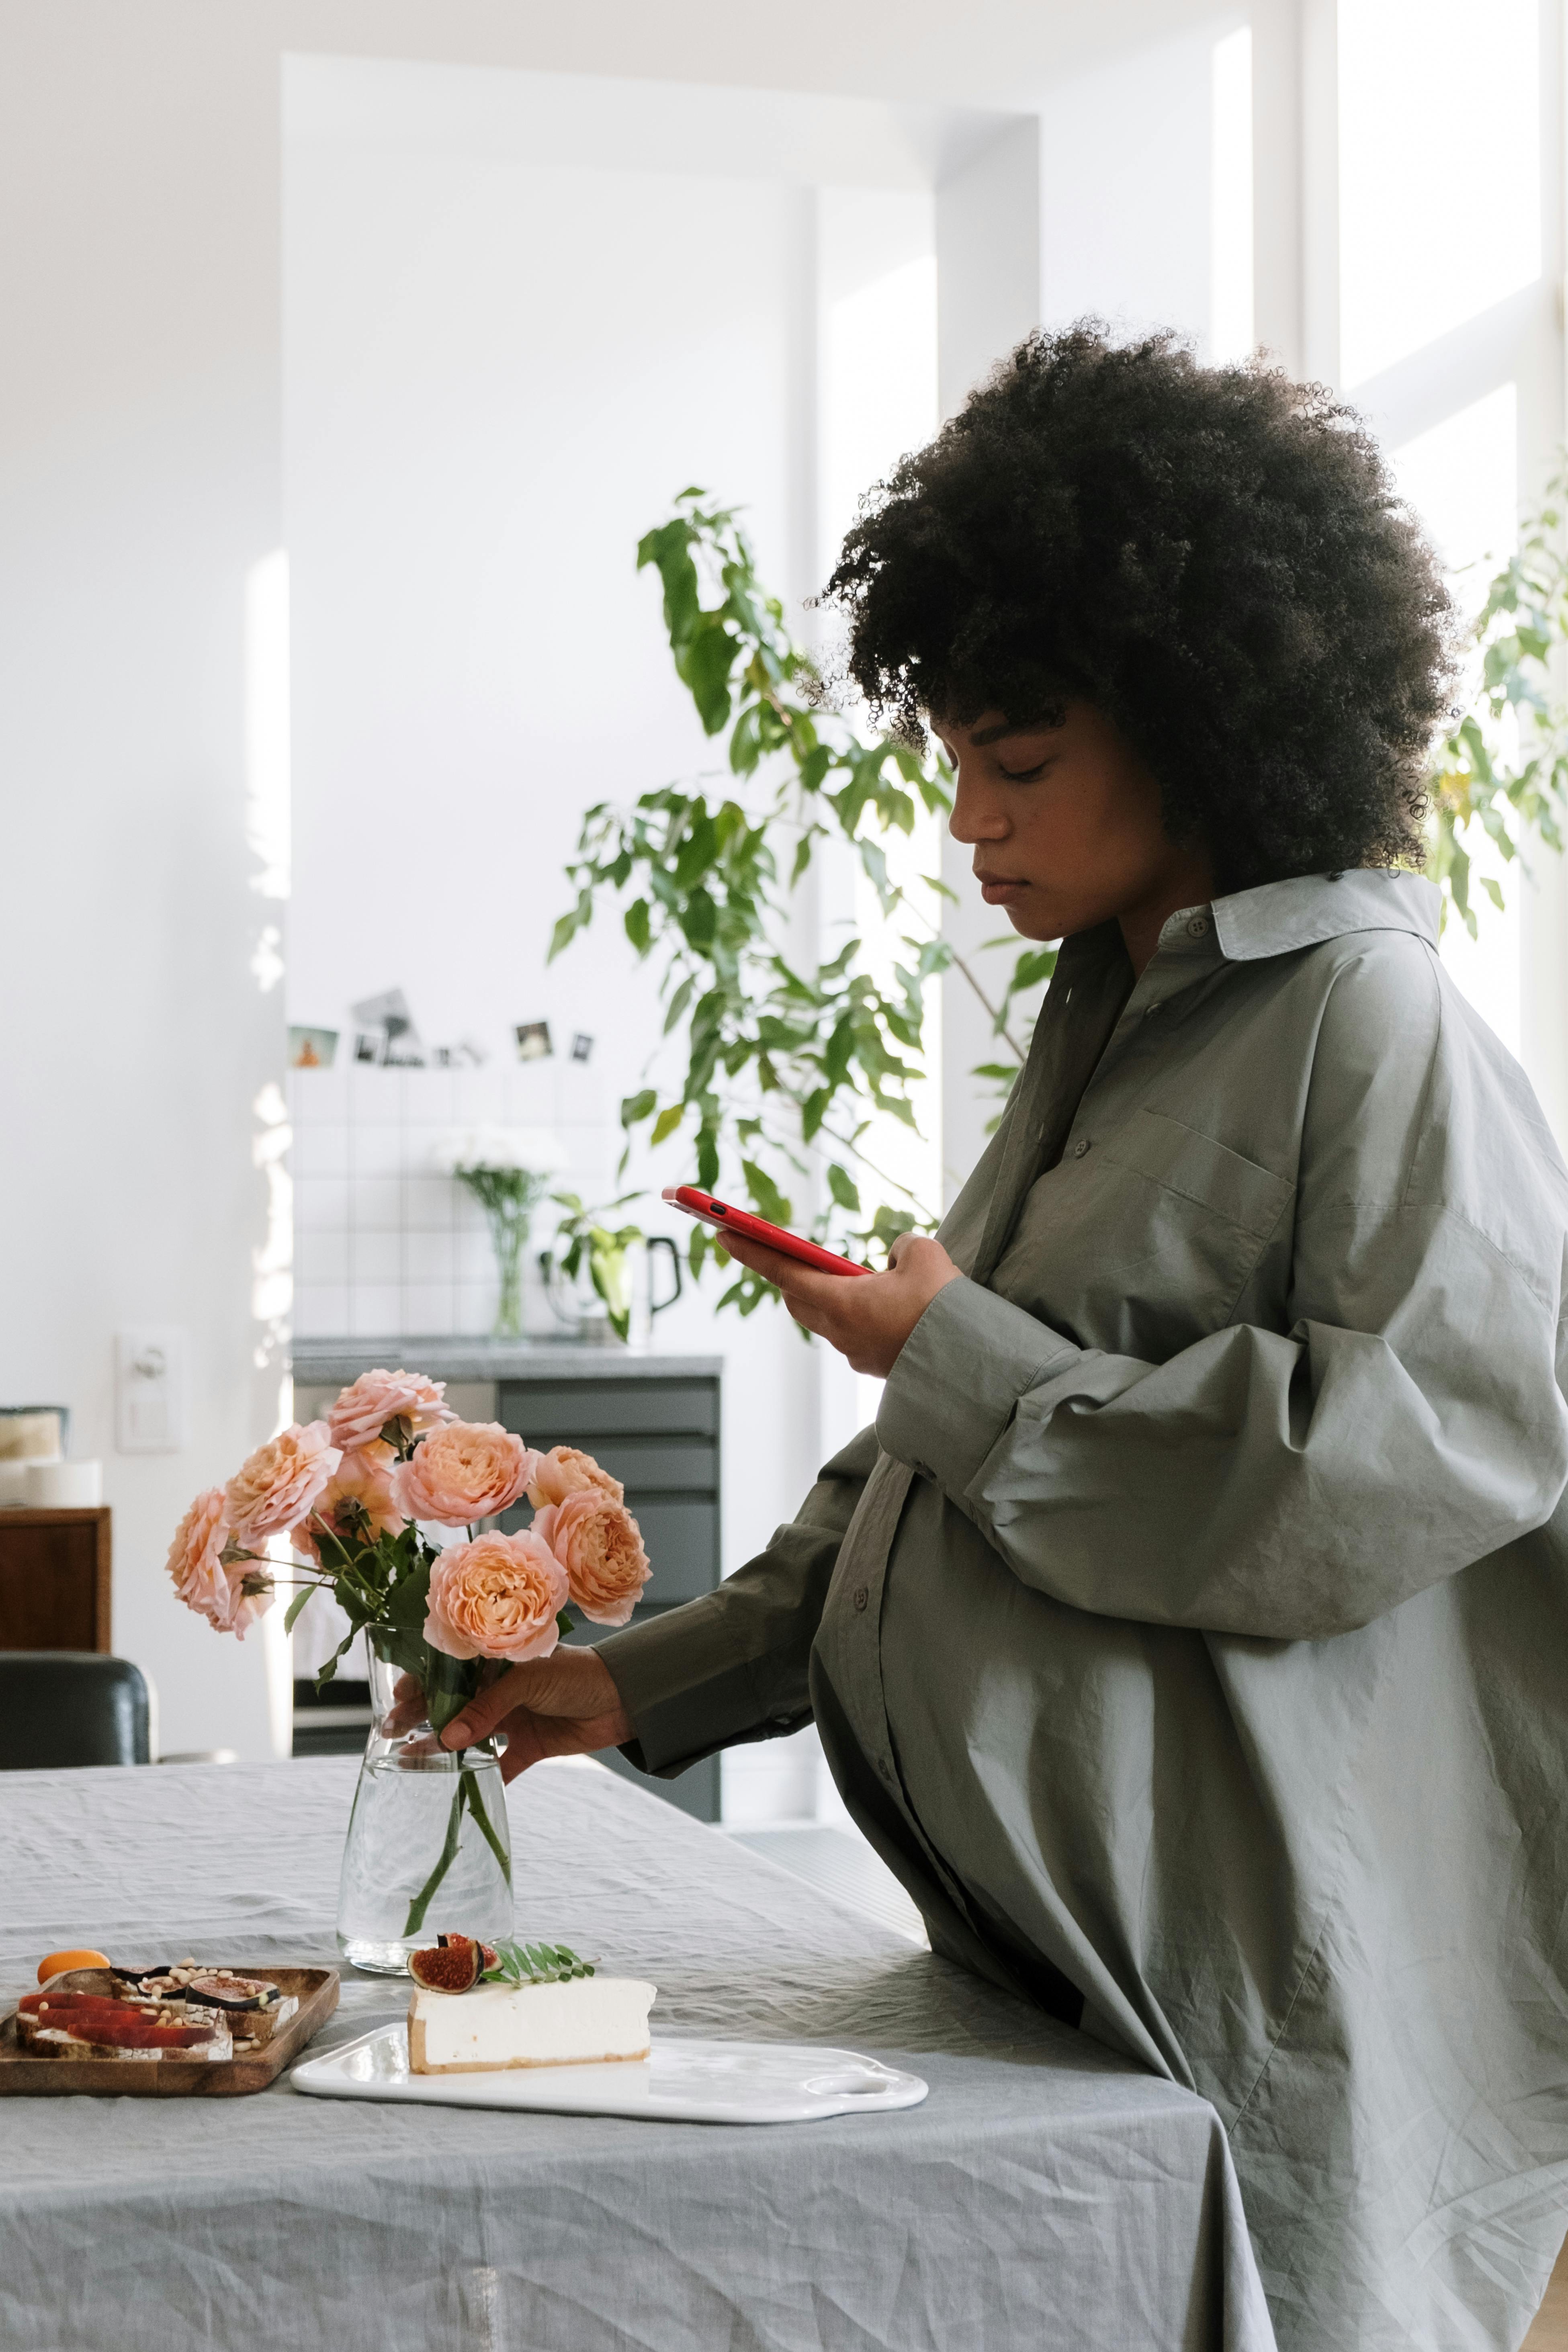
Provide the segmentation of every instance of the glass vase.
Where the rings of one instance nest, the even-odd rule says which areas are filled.
[[[360,1970],[402,1976],[409,1951],[434,1943],[438,1933],[460,1931],[489,1942],[513,1934],[513,1906],[508,1817],[496,1744],[489,1739],[458,1753],[440,1748],[427,1722],[391,1734],[384,1728],[399,1672],[375,1654],[373,1638],[369,1663],[373,1721],[361,1769],[342,1864],[337,1937],[341,1953]]]
[[[529,1233],[529,1218],[503,1209],[489,1209],[487,1213],[499,1281],[498,1304],[491,1336],[498,1339],[521,1339],[523,1336],[522,1290],[521,1278],[522,1253]]]

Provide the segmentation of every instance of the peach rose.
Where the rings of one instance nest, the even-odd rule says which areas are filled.
[[[538,1512],[531,1531],[549,1546],[565,1570],[572,1602],[595,1623],[625,1625],[651,1571],[637,1522],[620,1501],[591,1486],[569,1493],[563,1501]]]
[[[366,1450],[344,1453],[338,1468],[311,1513],[310,1520],[292,1530],[289,1540],[303,1556],[320,1564],[325,1530],[350,1544],[373,1544],[384,1534],[395,1537],[407,1524],[399,1509],[388,1448],[374,1443]],[[329,1539],[327,1546],[331,1565],[342,1564],[342,1554]]]
[[[518,1436],[497,1424],[472,1424],[455,1421],[431,1433],[393,1473],[400,1507],[406,1518],[446,1525],[465,1525],[504,1510],[524,1494],[539,1458]]]
[[[324,1491],[342,1460],[341,1451],[331,1443],[327,1423],[317,1421],[306,1426],[293,1424],[254,1452],[230,1481],[226,1491],[230,1525],[237,1542],[247,1548],[258,1548],[269,1535],[304,1521]]]
[[[273,1605],[275,1591],[270,1579],[255,1566],[228,1568],[224,1571],[229,1582],[231,1612],[228,1627],[241,1641],[247,1627],[266,1613]],[[243,1588],[247,1578],[254,1588],[248,1592]]]
[[[346,1453],[359,1451],[379,1437],[388,1422],[401,1422],[410,1438],[432,1430],[457,1418],[443,1402],[445,1384],[406,1372],[376,1369],[363,1374],[341,1392],[328,1417],[331,1442]]]
[[[494,1531],[442,1550],[431,1570],[424,1638],[431,1647],[461,1660],[480,1656],[514,1662],[548,1655],[560,1640],[556,1618],[569,1598],[565,1570],[550,1548],[531,1531],[510,1536]]]
[[[221,1630],[226,1630],[231,1612],[228,1583],[220,1559],[228,1530],[224,1489],[214,1487],[196,1497],[179,1524],[165,1562],[179,1600]]]
[[[222,1556],[230,1536],[224,1489],[213,1488],[198,1496],[183,1517],[168,1553],[167,1564],[178,1598],[218,1631],[232,1632],[242,1640],[246,1628],[270,1607],[273,1596],[269,1581],[262,1589],[247,1593],[243,1589],[247,1577],[258,1586],[267,1574],[263,1568],[249,1562],[224,1566]]]
[[[538,1459],[527,1497],[536,1509],[562,1503],[570,1493],[596,1489],[617,1502],[624,1500],[624,1486],[603,1469],[592,1456],[572,1446],[557,1445]]]

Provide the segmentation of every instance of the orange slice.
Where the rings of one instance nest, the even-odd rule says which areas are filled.
[[[40,1985],[46,1984],[55,1976],[65,1971],[95,1968],[108,1969],[111,1965],[108,1956],[98,1950],[88,1948],[71,1948],[55,1952],[46,1957],[38,1965],[37,1980]]]

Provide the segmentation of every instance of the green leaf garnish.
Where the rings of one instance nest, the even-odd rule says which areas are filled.
[[[499,1941],[494,1947],[498,1954],[497,1966],[483,1971],[482,1983],[503,1983],[518,1988],[533,1984],[557,1983],[595,1975],[596,1965],[584,1960],[568,1947],[547,1944]]]

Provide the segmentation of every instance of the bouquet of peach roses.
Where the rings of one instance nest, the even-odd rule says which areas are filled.
[[[320,1688],[363,1632],[381,1657],[419,1681],[436,1732],[456,1717],[478,1688],[487,1663],[545,1657],[574,1623],[569,1608],[598,1624],[624,1625],[650,1571],[637,1523],[625,1507],[622,1486],[584,1453],[560,1445],[542,1454],[498,1424],[465,1424],[444,1403],[444,1384],[408,1372],[373,1370],[341,1392],[327,1420],[289,1427],[255,1451],[226,1485],[199,1495],[181,1522],[167,1561],[178,1597],[218,1630],[237,1635],[270,1607],[279,1585],[295,1588],[284,1623],[289,1628],[312,1590],[327,1588],[349,1619],[349,1633],[317,1676]],[[479,1528],[526,1496],[536,1511],[531,1527],[514,1535]],[[433,1541],[428,1530],[464,1530],[463,1540]],[[274,1559],[271,1546],[286,1536],[293,1559]]]

